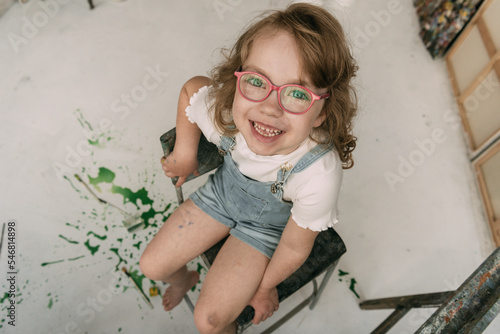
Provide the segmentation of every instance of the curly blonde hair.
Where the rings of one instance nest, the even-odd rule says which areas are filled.
[[[236,86],[234,71],[242,65],[249,55],[253,43],[257,38],[276,31],[285,31],[290,33],[295,39],[300,56],[301,65],[315,87],[322,88],[327,88],[331,98],[326,100],[322,111],[326,116],[324,122],[312,132],[311,139],[320,144],[333,145],[338,152],[344,169],[352,168],[353,164],[352,152],[355,148],[357,139],[352,133],[353,121],[357,108],[357,98],[352,82],[357,70],[357,66],[352,56],[340,23],[327,11],[320,7],[304,3],[297,3],[291,5],[282,11],[273,11],[248,27],[230,50],[222,49],[225,60],[210,72],[213,86],[210,93],[213,103],[210,110],[217,128],[226,135],[233,136],[238,132],[232,119],[232,107]]]

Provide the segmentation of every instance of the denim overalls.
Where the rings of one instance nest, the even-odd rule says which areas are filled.
[[[191,200],[201,209],[211,217],[231,228],[230,234],[258,250],[271,259],[289,218],[292,203],[283,200],[283,187],[291,173],[301,172],[329,151],[331,147],[324,145],[318,145],[308,152],[293,166],[281,166],[277,173],[277,180],[273,182],[260,182],[244,176],[238,169],[231,156],[231,151],[235,144],[234,139],[226,136],[222,136],[219,148],[219,152],[224,156],[224,163],[216,170],[215,174],[209,176],[207,183],[201,187],[190,196]]]

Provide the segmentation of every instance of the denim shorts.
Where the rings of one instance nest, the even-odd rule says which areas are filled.
[[[216,220],[231,228],[230,234],[261,252],[267,257],[271,258],[279,242],[283,231],[290,216],[291,204],[280,201],[269,191],[271,183],[265,183],[249,179],[239,172],[230,157],[214,174],[210,175],[206,184],[191,194],[190,199],[203,211]]]

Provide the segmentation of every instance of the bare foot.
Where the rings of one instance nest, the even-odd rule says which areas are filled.
[[[182,300],[184,296],[187,292],[189,290],[197,284],[199,280],[199,273],[196,271],[187,271],[187,279],[182,283],[178,285],[170,285],[164,293],[162,305],[164,306],[164,311],[170,311],[178,305]]]

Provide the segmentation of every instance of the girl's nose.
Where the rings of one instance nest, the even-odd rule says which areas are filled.
[[[278,98],[278,92],[274,90],[271,93],[265,100],[261,102],[261,108],[262,112],[269,116],[278,117],[282,115],[283,111],[279,103]]]

